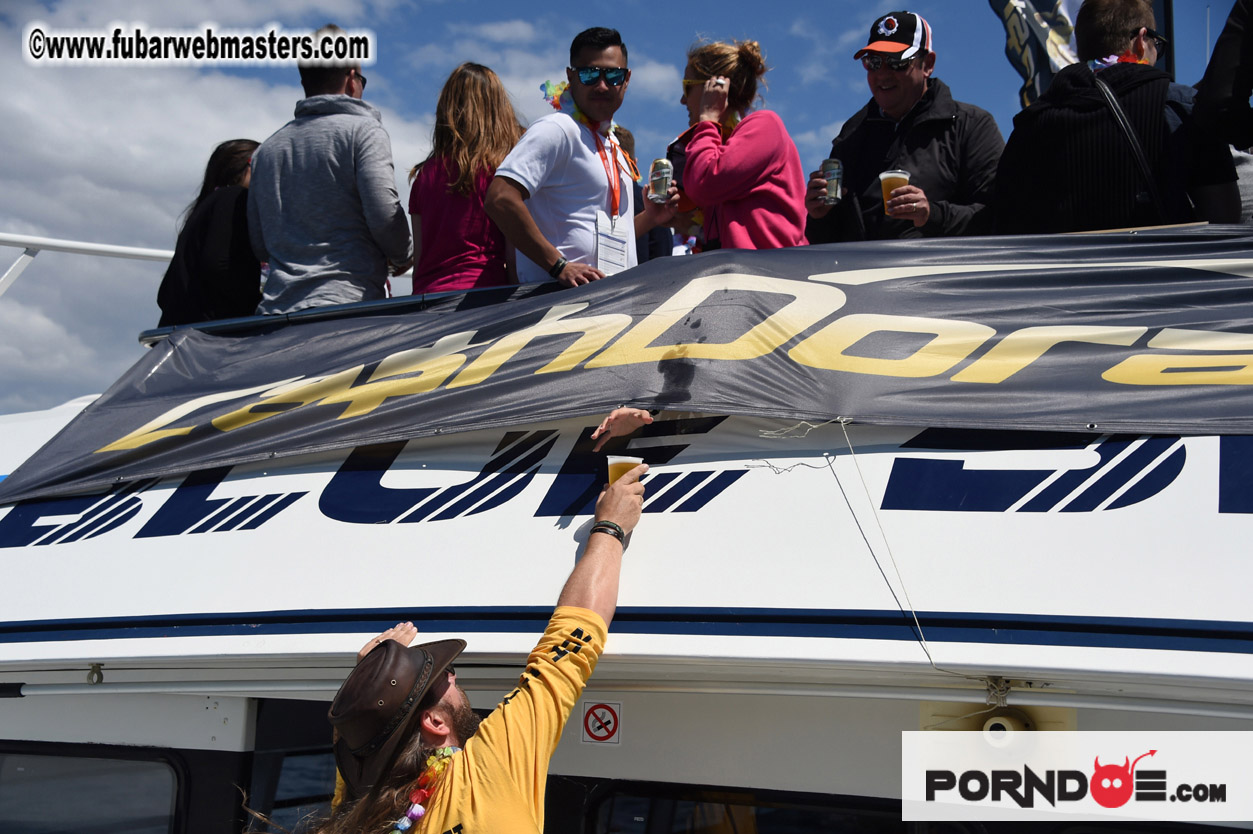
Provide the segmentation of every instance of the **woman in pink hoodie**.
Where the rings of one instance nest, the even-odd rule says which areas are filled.
[[[768,69],[757,41],[742,41],[731,44],[720,42],[697,44],[688,53],[681,103],[687,107],[690,127],[674,144],[684,148],[682,187],[687,197],[703,210],[707,249],[716,247],[751,249],[776,248],[806,244],[804,199],[806,182],[797,149],[779,116],[770,110],[748,110],[756,98],[758,81]]]

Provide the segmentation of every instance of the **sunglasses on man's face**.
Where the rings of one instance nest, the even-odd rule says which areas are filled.
[[[625,80],[628,70],[624,68],[612,67],[608,68],[602,67],[572,67],[582,85],[587,86],[594,86],[601,78],[611,87],[621,86]]]
[[[876,71],[885,66],[888,69],[894,71],[904,71],[914,62],[914,58],[891,58],[872,53],[863,56],[861,60],[866,71]]]

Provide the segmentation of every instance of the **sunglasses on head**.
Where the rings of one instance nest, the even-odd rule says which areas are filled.
[[[585,86],[594,86],[601,78],[611,87],[621,86],[625,80],[628,71],[626,68],[614,67],[607,68],[603,67],[570,67],[576,74],[581,84]]]
[[[907,69],[914,61],[914,57],[906,58],[892,58],[873,53],[870,53],[863,56],[861,60],[866,71],[877,71],[883,66],[893,71],[902,71]]]

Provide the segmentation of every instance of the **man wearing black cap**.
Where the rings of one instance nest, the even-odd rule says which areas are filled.
[[[884,15],[871,24],[869,43],[855,54],[865,68],[873,100],[846,122],[832,145],[831,157],[843,162],[845,194],[835,207],[822,203],[828,184],[819,171],[811,175],[805,201],[810,218],[805,232],[811,244],[848,240],[949,236],[975,233],[971,221],[992,195],[997,164],[1004,142],[992,116],[981,108],[954,100],[944,82],[932,77],[936,60],[929,24],[918,14],[902,10]],[[878,174],[891,168],[910,172],[909,184],[892,191],[885,207]]]
[[[480,725],[451,664],[467,644],[462,640],[444,640],[406,648],[417,632],[410,622],[386,631],[363,649],[361,659],[336,696],[328,716],[336,731],[335,756],[347,800],[319,831],[323,834],[384,830],[500,834],[543,831],[547,766],[568,718],[603,649],[616,605],[624,540],[640,517],[644,488],[638,481],[648,469],[641,464],[603,490],[584,552],[566,582],[545,633],[529,657],[518,685]],[[651,420],[646,411],[620,409],[595,434],[619,435]]]

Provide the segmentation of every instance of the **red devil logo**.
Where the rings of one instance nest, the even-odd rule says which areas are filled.
[[[1138,757],[1133,764],[1126,756],[1124,766],[1110,765],[1101,765],[1098,756],[1094,759],[1095,771],[1089,783],[1090,794],[1095,801],[1104,808],[1120,808],[1131,798],[1133,791],[1133,774],[1135,766],[1143,757],[1156,755],[1156,749],[1149,752]]]

